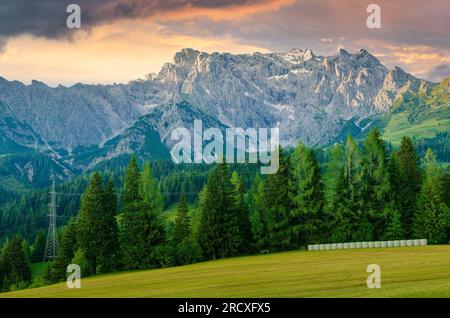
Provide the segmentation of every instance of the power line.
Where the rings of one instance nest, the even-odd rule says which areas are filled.
[[[59,252],[59,246],[57,229],[56,220],[57,216],[56,215],[56,201],[55,180],[53,175],[52,177],[52,187],[50,192],[51,198],[49,206],[49,224],[46,244],[44,257],[44,261],[49,260],[55,259]]]

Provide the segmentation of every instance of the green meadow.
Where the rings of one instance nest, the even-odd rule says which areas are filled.
[[[65,283],[43,287],[0,294],[0,297],[219,297],[450,297],[450,246],[427,246],[419,247],[341,250],[335,251],[300,251],[216,260],[185,266],[151,270],[116,273],[82,279],[80,289],[68,289]],[[378,264],[381,268],[381,289],[369,289],[366,285],[367,277],[371,274],[366,271],[368,264]]]

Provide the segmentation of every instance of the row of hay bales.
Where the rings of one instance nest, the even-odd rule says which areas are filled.
[[[427,244],[427,239],[415,239],[413,240],[405,240],[383,241],[360,242],[340,243],[318,244],[312,245],[308,245],[308,251],[331,250],[348,249],[371,248],[376,248],[399,247],[426,246]]]

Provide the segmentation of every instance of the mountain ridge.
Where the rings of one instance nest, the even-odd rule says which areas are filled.
[[[0,141],[0,153],[11,153],[28,149],[42,153],[76,170],[91,168],[100,162],[122,154],[141,150],[147,139],[152,141],[155,151],[147,151],[150,159],[156,153],[158,158],[167,157],[171,142],[168,137],[171,131],[181,125],[190,126],[195,119],[206,120],[208,127],[212,125],[244,128],[275,127],[280,128],[280,140],[283,145],[294,146],[300,138],[308,146],[325,146],[337,141],[351,125],[353,131],[360,134],[374,125],[380,127],[380,123],[405,95],[420,96],[446,84],[437,84],[416,78],[398,67],[389,70],[374,56],[364,49],[352,54],[342,48],[333,56],[316,55],[310,50],[293,49],[286,52],[274,53],[233,54],[227,53],[206,53],[191,49],[183,49],[175,54],[173,62],[164,64],[158,74],[150,73],[144,78],[131,81],[127,84],[91,85],[79,83],[69,87],[60,85],[54,89],[34,79],[29,85],[0,78],[0,127],[2,134]],[[189,109],[183,119],[176,104],[185,102]],[[134,125],[141,125],[138,130]]]

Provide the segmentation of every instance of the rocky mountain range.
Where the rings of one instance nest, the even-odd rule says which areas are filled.
[[[175,54],[173,62],[165,64],[158,74],[149,74],[144,78],[126,84],[98,85],[77,84],[70,87],[59,86],[54,89],[34,80],[30,85],[0,78],[0,155],[33,151],[47,157],[61,171],[84,171],[102,162],[124,154],[136,152],[146,158],[168,158],[171,130],[180,127],[191,127],[194,119],[202,119],[208,127],[267,127],[279,127],[281,144],[294,146],[300,138],[308,146],[324,146],[332,143],[351,127],[353,132],[360,133],[379,121],[407,94],[426,95],[440,85],[416,78],[397,67],[390,70],[364,48],[353,54],[342,49],[332,56],[319,56],[308,50],[294,49],[284,53],[252,54],[205,53],[190,49],[184,49]],[[448,109],[448,89],[444,87],[447,100],[441,107]]]

